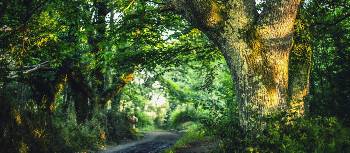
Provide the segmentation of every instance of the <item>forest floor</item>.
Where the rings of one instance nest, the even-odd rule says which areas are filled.
[[[170,147],[179,139],[181,135],[180,134],[175,132],[161,131],[153,131],[151,132],[146,132],[146,133],[142,139],[126,143],[116,146],[107,147],[106,150],[105,150],[100,153],[160,153],[164,151],[166,149]]]

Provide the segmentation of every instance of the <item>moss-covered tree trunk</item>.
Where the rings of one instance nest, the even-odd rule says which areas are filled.
[[[287,109],[288,105],[288,86],[289,54],[291,52],[295,20],[300,1],[298,0],[273,0],[266,2],[262,12],[258,13],[255,2],[255,0],[229,0],[225,3],[212,0],[194,0],[190,1],[184,0],[174,0],[172,4],[176,11],[182,15],[192,24],[204,32],[221,50],[229,66],[235,83],[237,94],[237,101],[239,102],[240,116],[242,126],[246,128],[251,128],[260,127],[260,123],[259,119],[263,116],[283,110]]]
[[[289,107],[291,108],[289,111],[290,115],[295,116],[301,116],[305,114],[305,111],[308,111],[308,104],[305,103],[305,99],[309,92],[309,86],[310,80],[312,51],[311,46],[311,38],[309,30],[309,25],[303,17],[301,13],[300,15],[299,13],[297,21],[295,24],[295,33],[293,46],[290,57],[289,76]]]

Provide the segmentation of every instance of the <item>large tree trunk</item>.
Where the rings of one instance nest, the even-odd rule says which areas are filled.
[[[260,127],[260,123],[259,118],[284,110],[288,107],[288,78],[289,56],[292,47],[293,31],[294,24],[299,4],[299,0],[272,0],[267,2],[266,6],[259,15],[255,5],[255,0],[229,0],[225,4],[221,4],[213,0],[194,0],[190,1],[182,0],[175,0],[172,4],[177,12],[183,15],[188,21],[201,30],[220,48],[229,66],[235,83],[237,94],[237,100],[239,104],[240,116],[242,126],[246,128],[253,128]]]

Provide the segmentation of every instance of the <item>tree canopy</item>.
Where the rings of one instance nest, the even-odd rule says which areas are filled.
[[[214,151],[225,152],[346,152],[350,150],[349,108],[350,94],[350,7],[350,0],[307,0],[169,0],[83,0],[70,1],[50,0],[5,0],[0,2],[0,142],[2,152],[92,152],[106,148],[106,144],[118,143],[125,139],[137,139],[143,131],[156,128],[188,130],[178,142],[184,143],[191,139],[196,139],[200,142],[209,143],[216,147]],[[168,151],[181,152],[181,147],[175,145]],[[133,123],[129,120],[133,117],[137,117],[139,122]]]

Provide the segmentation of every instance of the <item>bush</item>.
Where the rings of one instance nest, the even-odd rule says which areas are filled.
[[[106,116],[107,116],[107,138],[109,141],[118,142],[123,139],[126,138],[135,138],[134,131],[132,131],[131,125],[129,122],[128,118],[127,113],[123,112],[111,111],[109,111]]]
[[[135,116],[138,118],[137,127],[141,128],[153,126],[153,123],[152,119],[143,112],[136,112]]]
[[[172,127],[175,127],[182,124],[183,123],[191,121],[198,121],[199,117],[199,111],[196,111],[194,107],[190,106],[187,106],[183,107],[179,107],[171,114],[170,118],[170,122]]]
[[[98,119],[95,118],[82,124],[77,124],[76,122],[72,121],[68,121],[60,124],[58,128],[59,133],[64,141],[67,148],[66,150],[74,151],[76,152],[92,150],[97,150],[103,146],[104,144],[104,139],[101,139],[101,135],[105,130],[100,126],[101,124]]]
[[[113,142],[118,142],[124,138],[134,138],[136,133],[132,130],[128,121],[127,114],[123,112],[101,110],[93,115],[92,119],[88,120],[83,123],[79,124],[75,121],[74,113],[69,113],[68,117],[65,121],[64,118],[60,118],[63,116],[59,116],[55,118],[55,126],[57,133],[54,139],[57,140],[64,140],[61,142],[57,152],[78,152],[85,151],[89,152],[98,150],[105,146],[106,141]]]
[[[263,131],[263,135],[257,137],[258,143],[257,148],[269,152],[315,152],[320,153],[325,152],[329,153],[336,152],[350,152],[350,136],[349,129],[345,128],[338,122],[336,118],[332,117],[328,118],[322,117],[316,117],[314,118],[300,118],[291,123],[285,122],[286,123],[274,122],[275,121],[268,122],[266,129]]]
[[[173,145],[175,146],[173,146],[164,152],[171,153],[176,151],[174,150],[180,149],[185,147],[189,144],[199,141],[201,141],[205,139],[205,131],[202,129],[204,129],[202,125],[198,124],[192,122],[192,124],[188,125],[186,129],[187,132]]]
[[[299,118],[289,122],[280,119],[281,116],[276,116],[264,120],[266,123],[266,127],[262,131],[255,134],[245,132],[239,125],[238,119],[225,117],[218,121],[219,123],[208,127],[208,131],[210,132],[221,140],[220,148],[217,148],[222,152],[283,152],[287,153],[302,152],[332,153],[341,152],[350,152],[350,134],[349,129],[343,126],[338,122],[336,118],[330,117],[331,118],[321,117]]]

